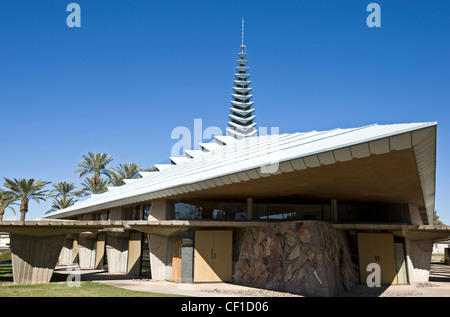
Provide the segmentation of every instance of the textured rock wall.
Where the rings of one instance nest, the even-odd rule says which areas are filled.
[[[335,230],[330,224],[318,221],[300,221],[298,222],[284,222],[270,223],[267,227],[259,228],[247,228],[242,242],[240,256],[234,272],[234,283],[255,287],[301,294],[308,296],[334,296],[350,288],[358,281],[356,272],[352,268],[347,242],[343,232]]]

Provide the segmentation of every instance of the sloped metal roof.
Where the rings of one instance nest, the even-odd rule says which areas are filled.
[[[433,218],[435,191],[436,148],[436,122],[381,125],[376,124],[355,128],[274,135],[257,136],[238,140],[228,137],[216,137],[215,142],[218,146],[203,146],[203,151],[196,151],[196,156],[186,153],[187,160],[179,160],[177,164],[158,166],[159,171],[144,174],[144,177],[99,195],[95,195],[68,208],[49,214],[44,218],[61,218],[155,199],[166,198],[176,195],[268,176],[298,170],[332,164],[392,151],[413,148],[416,159],[428,221]],[[172,159],[173,164],[177,161]]]

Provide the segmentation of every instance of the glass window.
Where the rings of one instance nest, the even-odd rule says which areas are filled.
[[[259,219],[264,220],[331,220],[331,200],[310,200],[295,198],[280,198],[278,199],[255,199],[253,205],[252,218],[255,220]],[[193,219],[230,220],[249,220],[247,216],[247,200],[224,201],[206,200],[179,200],[174,202],[175,219],[187,220]]]
[[[151,205],[149,204],[145,204],[147,205],[143,205],[143,218],[141,219],[146,220],[150,219],[149,218],[150,213],[150,209]]]
[[[254,219],[275,220],[331,220],[331,204],[329,200],[315,200],[293,199],[268,199],[264,200],[255,200],[253,207]]]
[[[188,220],[199,219],[222,220],[247,220],[246,202],[225,202],[201,200],[190,201],[190,200],[174,201],[175,219]]]
[[[111,212],[107,211],[104,211],[106,212],[101,212],[99,216],[99,220],[104,221],[109,220],[109,213]]]
[[[141,206],[142,205],[132,206],[131,211],[130,220],[140,220],[141,218],[140,211],[141,213]]]

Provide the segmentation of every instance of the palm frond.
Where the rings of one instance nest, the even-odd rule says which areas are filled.
[[[115,169],[113,169],[113,172],[110,177],[111,181],[112,184],[116,186],[120,186],[125,184],[124,179],[132,179],[141,178],[139,172],[144,170],[144,169],[135,163],[122,163]]]
[[[83,193],[84,191],[84,196],[86,196],[90,195],[94,193],[94,183],[93,178],[86,177],[82,183],[83,188],[82,189]],[[98,187],[97,194],[100,194],[105,192],[108,191],[107,187],[109,183],[109,179],[105,178],[99,178],[99,182]]]

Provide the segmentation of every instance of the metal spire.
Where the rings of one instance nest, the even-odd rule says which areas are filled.
[[[244,46],[244,19],[242,16],[242,42],[241,46]]]
[[[249,61],[245,59],[247,53],[243,51],[246,47],[244,44],[244,18],[242,18],[242,42],[240,47],[241,51],[238,55],[241,58],[236,61],[238,63],[238,67],[236,67],[237,73],[235,73],[236,80],[234,80],[235,86],[233,88],[234,92],[232,95],[234,101],[231,101],[232,107],[230,108],[231,112],[229,116],[230,120],[228,123],[229,127],[227,130],[228,135],[238,139],[255,136],[257,132],[255,128],[256,122],[252,122],[255,118],[252,112],[256,109],[251,108],[254,102],[251,100],[252,96],[250,93],[252,89],[248,86],[252,83],[248,79],[250,74],[246,73],[250,68],[245,64]]]

